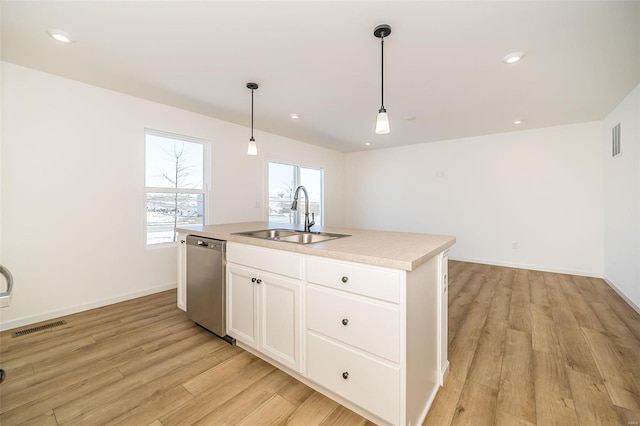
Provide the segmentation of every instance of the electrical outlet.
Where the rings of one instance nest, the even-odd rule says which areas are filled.
[[[519,247],[519,243],[517,242],[513,242],[512,245],[512,249],[517,250]]]

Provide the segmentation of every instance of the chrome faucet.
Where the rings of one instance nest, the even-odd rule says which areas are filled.
[[[294,195],[294,198],[291,206],[291,210],[297,211],[297,205],[299,196],[299,192],[301,189],[304,193],[305,199],[305,217],[304,232],[310,232],[310,228],[315,224],[315,217],[312,212],[312,218],[309,222],[309,198],[307,190],[304,186],[301,185],[296,188]]]

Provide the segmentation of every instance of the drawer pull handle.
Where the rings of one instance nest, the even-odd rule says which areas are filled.
[[[347,372],[343,372],[342,375],[343,379],[347,380],[349,376],[349,373]]]
[[[348,278],[347,276],[343,276],[341,280],[342,280],[343,283],[347,283],[348,282]]]
[[[254,277],[255,278],[251,278],[251,282],[254,283],[256,282],[256,278]]]
[[[349,321],[348,319],[344,318],[345,319],[341,319],[343,320],[341,321],[344,326],[348,325]]]
[[[256,282],[257,284],[261,284],[262,280],[261,279],[257,279]]]

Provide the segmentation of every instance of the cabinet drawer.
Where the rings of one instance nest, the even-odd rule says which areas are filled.
[[[373,266],[362,266],[354,263],[332,260],[326,260],[321,258],[308,256],[307,261],[307,281],[318,284],[395,303],[399,303],[400,295],[400,286],[401,272]]]
[[[243,244],[228,242],[226,254],[227,262],[231,262],[290,277],[300,279],[302,278],[303,256],[298,254]]]
[[[364,409],[393,424],[399,424],[400,394],[400,374],[398,369],[382,363],[359,352],[330,341],[322,337],[310,332],[307,337],[307,373],[309,378],[328,389],[360,406]]]
[[[343,342],[397,363],[399,362],[400,340],[400,316],[398,307],[342,292],[311,286],[307,287],[307,327],[313,330]]]

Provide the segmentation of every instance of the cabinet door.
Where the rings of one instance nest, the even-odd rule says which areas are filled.
[[[235,265],[227,264],[227,334],[248,345],[257,348],[258,346],[258,327],[257,320],[258,299],[257,283],[251,279],[256,280],[258,274],[253,270]]]
[[[260,293],[260,317],[261,329],[260,350],[271,358],[296,371],[301,372],[301,350],[302,346],[301,337],[301,284],[297,281],[268,274],[262,273],[260,277],[261,281],[258,286]]]
[[[186,234],[178,234],[177,259],[178,264],[177,269],[178,276],[177,279],[177,307],[186,312]]]

